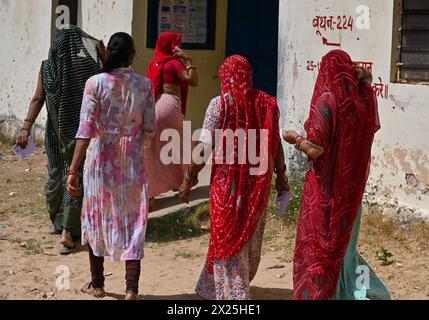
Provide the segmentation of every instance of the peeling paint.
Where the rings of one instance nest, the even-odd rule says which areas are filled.
[[[354,31],[323,30],[323,35],[333,42],[340,40],[342,49],[348,52],[354,60],[373,62],[373,76],[382,78],[384,83],[389,86],[389,95],[387,99],[383,97],[379,99],[379,111],[382,129],[377,133],[373,149],[373,160],[367,190],[367,198],[380,204],[391,201],[391,212],[404,215],[429,216],[429,139],[427,126],[429,122],[429,86],[425,85],[389,83],[391,67],[390,57],[392,53],[393,23],[394,6],[392,1],[354,0],[311,0],[305,1],[285,0],[280,2],[280,43],[287,42],[289,46],[280,46],[279,73],[279,103],[282,113],[283,124],[302,133],[304,121],[307,117],[318,69],[313,70],[311,61],[317,64],[325,54],[333,48],[322,44],[312,25],[313,18],[317,16],[355,16],[355,10],[358,5],[368,5],[371,9],[371,31],[358,30],[355,26]],[[287,145],[286,152],[287,160],[294,162],[288,165],[295,170],[305,171],[305,162],[296,155],[296,151]],[[393,209],[396,205],[400,207],[397,211]]]

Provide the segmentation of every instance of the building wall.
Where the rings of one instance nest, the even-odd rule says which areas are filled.
[[[146,44],[147,36],[147,10],[148,4],[147,0],[129,1],[99,0],[86,0],[82,2],[82,28],[90,34],[105,41],[106,46],[110,36],[115,32],[120,31],[128,32],[134,37],[136,46],[137,54],[133,68],[138,72],[145,75],[155,49],[147,48]],[[199,72],[200,84],[199,88],[191,88],[188,105],[187,120],[192,121],[193,130],[201,127],[205,112],[209,102],[214,96],[219,95],[220,88],[220,84],[217,78],[219,67],[225,58],[226,46],[227,4],[227,0],[217,0],[217,7],[216,34],[216,45],[215,50],[188,50],[186,51],[194,60]]]
[[[26,0],[2,0],[0,6],[0,34],[2,41],[0,48],[0,67],[2,78],[0,82],[0,135],[14,137],[22,126],[22,120],[25,119],[29,103],[35,90],[39,71],[41,66],[41,62],[47,58],[48,54],[51,36],[51,27],[50,18],[52,6],[51,0],[30,1]],[[39,127],[43,127],[46,121],[46,114],[43,110],[37,122]],[[37,130],[38,137],[42,137],[42,130]]]
[[[339,43],[342,49],[348,52],[354,61],[373,62],[374,83],[383,82],[383,97],[379,96],[379,107],[382,129],[376,136],[373,152],[372,170],[368,185],[366,199],[371,203],[381,204],[390,213],[398,202],[401,208],[393,210],[406,215],[429,217],[429,141],[427,135],[429,89],[428,85],[390,83],[392,68],[392,44],[394,25],[394,0],[377,1],[367,0],[307,0],[303,1],[287,0],[280,0],[279,75],[279,100],[282,111],[282,128],[298,130],[303,133],[303,124],[308,115],[310,103],[317,75],[317,67],[313,68],[327,52],[338,47],[323,45],[321,34],[331,44]],[[353,29],[325,30],[319,27],[321,35],[317,33],[317,28],[313,26],[313,19],[317,16],[336,16],[346,17],[346,26],[351,16],[354,22]],[[370,30],[359,30],[356,23],[361,15],[356,12],[359,5],[367,5],[370,9]],[[305,159],[289,146],[287,152],[291,169],[301,168]]]
[[[124,1],[106,0],[101,1],[97,0],[83,0],[81,3],[81,26],[83,30],[96,38],[104,41],[106,46],[111,35],[116,32],[126,32],[131,34],[132,30],[133,8],[133,1],[129,0]]]

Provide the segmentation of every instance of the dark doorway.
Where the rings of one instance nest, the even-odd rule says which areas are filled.
[[[241,54],[248,58],[254,69],[254,78],[255,87],[275,96],[277,93],[278,43],[279,5],[279,0],[230,0],[228,4],[227,49],[227,56],[234,54]]]

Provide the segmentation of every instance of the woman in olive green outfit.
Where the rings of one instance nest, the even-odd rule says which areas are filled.
[[[75,242],[81,237],[80,214],[81,216],[82,199],[72,200],[65,187],[67,175],[74,151],[76,133],[78,129],[83,93],[86,82],[90,77],[98,73],[101,68],[101,62],[104,55],[104,45],[75,26],[68,26],[63,29],[59,30],[49,52],[49,59],[43,62],[39,77],[36,93],[31,102],[28,115],[17,141],[21,147],[26,147],[32,126],[37,118],[44,103],[46,103],[48,118],[46,126],[45,145],[48,158],[48,180],[45,191],[47,208],[56,233],[62,233],[61,243],[63,247],[59,253],[64,254],[70,254],[76,248]]]

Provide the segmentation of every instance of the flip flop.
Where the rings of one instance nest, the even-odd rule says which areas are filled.
[[[73,248],[71,248],[64,246],[59,250],[60,255],[66,256],[64,255],[69,255],[73,253],[77,250],[77,245],[75,244]]]
[[[138,300],[138,296],[133,292],[127,292],[125,298],[126,301],[134,301]]]
[[[84,293],[94,296],[96,298],[100,299],[106,297],[106,293],[104,289],[105,288],[97,288],[97,289],[93,287],[92,283],[87,283],[81,288],[81,292]]]

